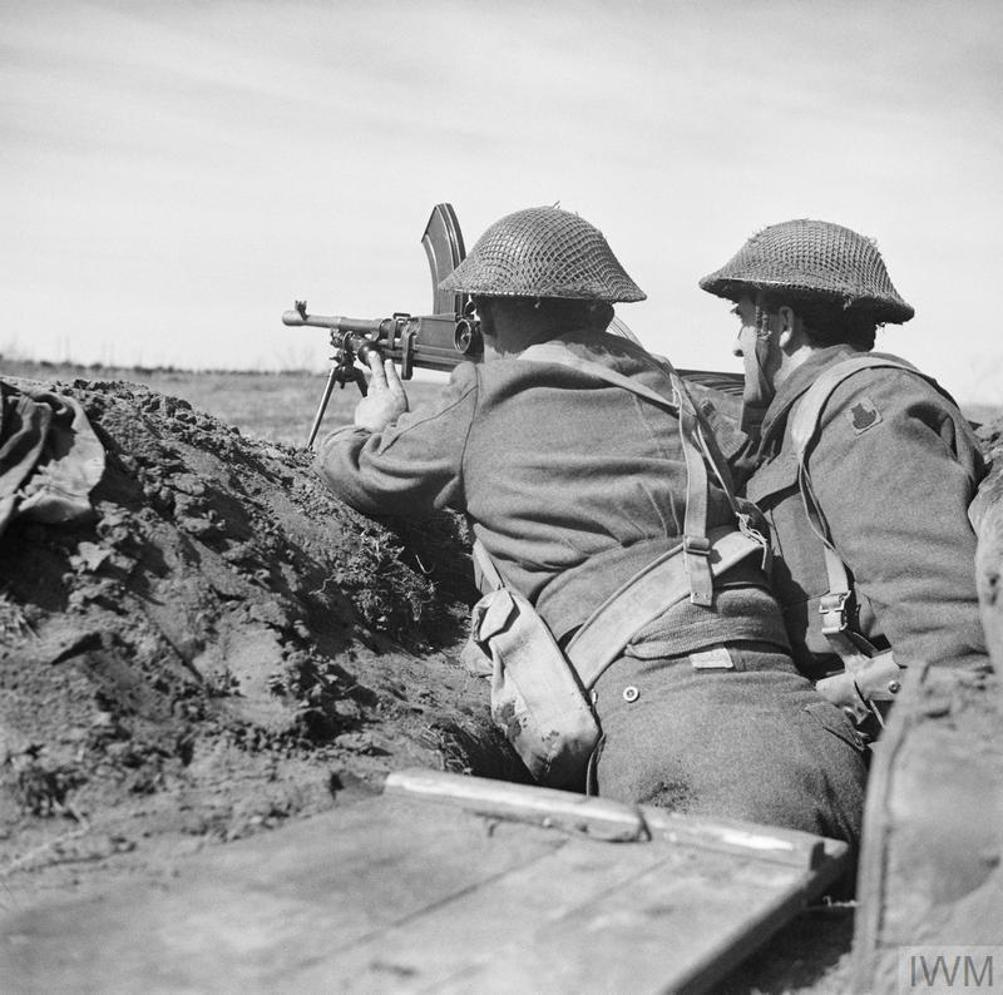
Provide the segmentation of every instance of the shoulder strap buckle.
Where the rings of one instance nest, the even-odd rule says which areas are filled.
[[[822,617],[822,633],[827,636],[839,634],[847,631],[849,627],[849,611],[847,607],[851,597],[851,591],[830,592],[820,598],[819,611]]]
[[[711,551],[711,541],[707,536],[691,535],[685,535],[683,538],[683,549],[686,554],[698,555],[705,557],[709,556]]]
[[[683,559],[689,579],[690,603],[709,608],[713,603],[713,578],[710,562],[711,543],[706,535],[684,535],[682,541]]]

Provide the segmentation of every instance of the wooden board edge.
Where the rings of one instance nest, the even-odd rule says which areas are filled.
[[[799,831],[741,821],[677,814],[652,806],[634,806],[571,792],[421,768],[411,768],[389,774],[384,784],[384,793],[452,805],[486,817],[509,819],[567,831],[579,832],[596,839],[615,842],[641,842],[654,839],[793,866],[806,872],[821,868],[827,860],[838,859],[849,850],[847,844]]]
[[[827,847],[819,863],[799,880],[793,890],[787,892],[766,908],[756,917],[745,921],[742,931],[724,937],[694,965],[688,974],[680,978],[678,988],[672,988],[679,995],[696,995],[710,990],[734,971],[750,956],[757,952],[781,929],[814,900],[821,897],[848,869],[849,847],[837,841],[826,841],[838,845]]]

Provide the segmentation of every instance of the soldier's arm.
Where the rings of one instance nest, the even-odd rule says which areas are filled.
[[[315,467],[330,489],[349,505],[365,513],[418,517],[447,506],[463,510],[462,462],[467,436],[477,403],[477,374],[473,364],[463,364],[455,369],[449,381],[435,401],[404,414],[380,432],[374,432],[353,425],[328,434],[318,445]]]
[[[960,412],[918,378],[898,371],[870,371],[853,376],[836,390],[823,416],[823,432],[810,461],[811,479],[838,553],[853,573],[858,590],[865,595],[899,662],[964,663],[986,652],[978,611],[974,569],[975,538],[966,513],[983,469],[978,446]]]

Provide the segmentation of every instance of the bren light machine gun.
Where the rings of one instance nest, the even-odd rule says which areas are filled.
[[[464,243],[455,212],[449,203],[440,203],[434,207],[421,240],[430,265],[433,293],[432,314],[417,316],[399,312],[382,319],[363,319],[309,314],[306,301],[295,301],[294,309],[284,312],[282,320],[286,326],[309,326],[329,329],[333,364],[307,440],[307,449],[312,447],[336,383],[343,388],[347,382],[355,382],[364,396],[367,391],[366,377],[355,361],[366,364],[372,351],[399,364],[401,379],[411,379],[414,367],[447,372],[463,361],[480,361],[483,355],[483,339],[468,296],[439,290],[438,285],[465,257]],[[741,395],[742,374],[678,370],[683,379],[732,395]],[[636,337],[619,318],[614,318],[608,330],[638,343]]]
[[[433,293],[433,314],[418,316],[398,312],[384,319],[360,319],[309,314],[305,301],[296,301],[294,310],[284,312],[282,319],[286,326],[311,326],[329,329],[333,364],[307,442],[307,449],[313,445],[335,384],[356,383],[364,396],[368,390],[365,375],[355,364],[357,359],[366,364],[372,350],[400,364],[402,379],[411,379],[415,367],[448,372],[462,361],[479,361],[484,351],[479,325],[466,295],[440,291],[437,285],[465,258],[465,248],[455,212],[449,203],[440,203],[434,207],[421,240],[430,265]]]

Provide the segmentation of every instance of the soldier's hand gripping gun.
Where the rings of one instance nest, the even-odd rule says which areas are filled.
[[[448,372],[462,361],[478,361],[483,353],[483,344],[479,327],[466,296],[438,290],[438,284],[465,258],[465,249],[455,212],[449,203],[435,205],[421,240],[428,258],[433,286],[433,314],[420,316],[398,313],[384,319],[360,319],[309,314],[305,301],[296,301],[294,310],[284,312],[282,319],[285,325],[329,328],[333,365],[307,441],[307,449],[313,445],[335,384],[343,387],[348,382],[355,382],[364,396],[367,390],[365,375],[356,364],[356,359],[367,365],[372,350],[400,364],[402,379],[410,379],[415,367]]]

